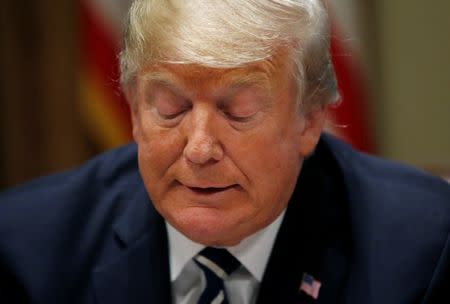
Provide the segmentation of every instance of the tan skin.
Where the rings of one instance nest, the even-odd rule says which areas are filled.
[[[285,56],[278,56],[266,61],[238,69],[215,69],[189,65],[158,65],[142,71],[126,94],[132,106],[133,135],[138,145],[138,156],[140,172],[149,195],[155,207],[170,224],[193,241],[210,246],[232,246],[274,221],[286,207],[291,196],[304,158],[312,152],[318,141],[325,119],[325,111],[321,108],[306,114],[301,114],[295,101],[296,92]]]

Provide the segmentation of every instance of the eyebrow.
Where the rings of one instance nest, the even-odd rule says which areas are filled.
[[[227,103],[227,99],[232,97],[239,92],[239,90],[247,88],[254,88],[263,90],[267,90],[262,97],[272,97],[273,93],[273,89],[267,74],[263,72],[253,72],[244,74],[241,72],[236,71],[236,73],[227,74],[227,75],[219,80],[219,84],[223,84],[223,86],[220,85],[218,86],[227,90],[227,94],[224,96],[224,103]]]
[[[219,83],[224,84],[223,87],[234,88],[253,86],[264,88],[265,87],[270,87],[270,82],[268,77],[266,73],[261,72],[257,72],[242,74],[242,72],[232,72],[226,75],[219,80]]]
[[[218,106],[222,108],[230,104],[235,96],[242,90],[250,88],[257,88],[256,94],[260,97],[260,101],[266,104],[274,98],[273,82],[271,83],[268,74],[260,70],[243,73],[242,70],[235,70],[220,76],[215,83],[217,90],[213,90],[212,94],[210,97],[218,100]],[[163,71],[152,71],[141,75],[141,79],[147,82],[151,85],[156,85],[161,86],[169,90],[177,96],[186,99],[193,99],[192,94],[182,86],[182,79],[177,76],[176,74]]]
[[[152,84],[157,84],[163,86],[180,95],[184,95],[184,93],[182,89],[177,85],[177,81],[167,73],[155,72],[145,73],[143,76],[141,76],[143,80]]]
[[[236,70],[226,74],[220,77],[217,82],[217,86],[222,89],[227,90],[231,89],[233,91],[245,87],[269,88],[271,92],[271,85],[267,74],[261,71],[243,74],[242,71]],[[178,94],[183,95],[187,95],[179,84],[182,81],[177,81],[177,78],[166,72],[153,71],[145,74],[142,77],[143,80],[166,87]]]

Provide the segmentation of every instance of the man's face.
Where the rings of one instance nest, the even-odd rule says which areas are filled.
[[[138,146],[138,156],[140,171],[146,188],[155,207],[171,225],[192,240],[206,245],[231,246],[271,223],[285,208],[293,191],[304,157],[312,151],[318,139],[324,118],[323,111],[319,110],[307,116],[300,114],[295,100],[296,92],[285,59],[281,56],[241,69],[215,69],[189,65],[158,65],[141,72],[135,85],[127,95],[132,105],[133,133]]]

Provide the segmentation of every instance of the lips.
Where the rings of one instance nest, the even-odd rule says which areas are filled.
[[[182,182],[179,180],[175,180],[175,185],[180,186],[188,190],[192,193],[198,195],[207,196],[211,195],[218,194],[225,192],[228,190],[236,189],[240,186],[238,184],[216,183],[213,184],[209,182]]]
[[[231,189],[237,186],[238,185],[229,185],[231,186],[223,187],[186,187],[188,188],[192,191],[198,194],[202,194],[205,195],[218,193],[223,192],[227,190]]]

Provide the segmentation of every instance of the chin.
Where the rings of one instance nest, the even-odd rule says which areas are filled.
[[[208,208],[190,208],[187,210],[183,210],[170,217],[166,217],[169,221],[170,224],[187,237],[193,241],[208,246],[232,246],[237,245],[240,241],[246,237],[244,227],[238,223],[243,223],[244,221],[238,219],[230,214],[224,214],[224,211]]]

